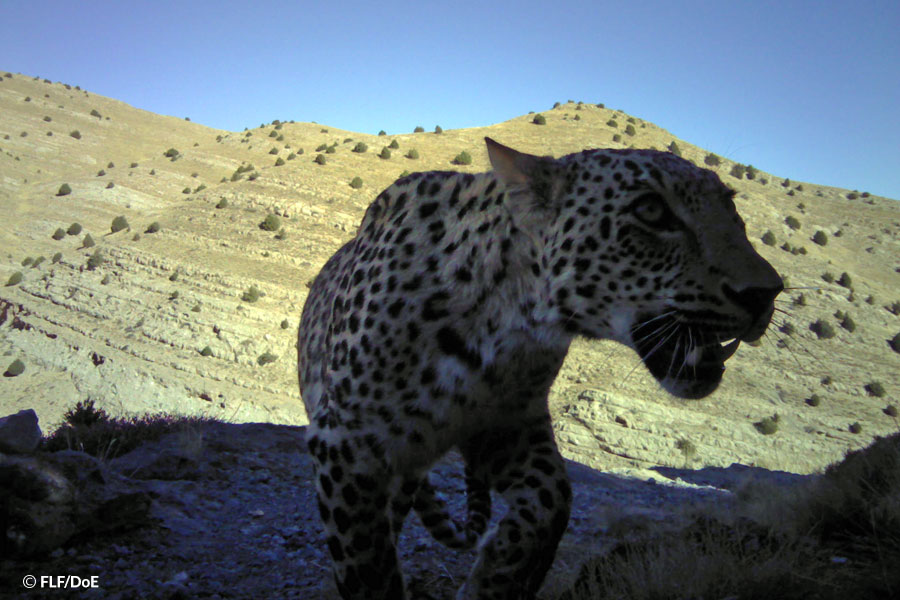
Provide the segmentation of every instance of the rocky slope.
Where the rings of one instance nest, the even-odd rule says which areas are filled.
[[[329,255],[352,235],[369,201],[404,171],[437,169],[484,170],[489,167],[482,139],[485,135],[527,152],[558,155],[594,146],[667,148],[674,140],[684,156],[701,165],[708,153],[648,122],[597,105],[568,103],[543,112],[547,124],[535,125],[531,114],[483,128],[376,136],[343,131],[313,123],[276,122],[242,132],[217,131],[185,120],[152,114],[67,85],[0,71],[0,206],[6,222],[0,229],[0,284],[21,271],[21,283],[0,288],[0,370],[20,359],[24,372],[0,380],[0,415],[34,407],[46,429],[77,401],[90,397],[113,415],[153,412],[206,415],[234,422],[306,423],[296,383],[295,334],[308,283]],[[608,342],[577,342],[550,397],[560,445],[567,456],[595,468],[644,476],[652,466],[687,467],[726,466],[734,462],[801,473],[811,472],[899,426],[887,406],[896,404],[900,381],[900,356],[888,343],[900,330],[900,318],[889,309],[900,299],[900,205],[893,201],[760,172],[751,180],[730,175],[735,164],[724,158],[714,170],[739,193],[737,202],[753,242],[795,288],[783,294],[775,327],[757,348],[744,345],[730,363],[721,390],[699,403],[674,400],[659,390],[633,353]],[[764,436],[753,423],[778,414],[777,432]],[[809,325],[820,319],[833,327],[834,337],[821,340]],[[268,215],[279,215],[284,234],[259,228]],[[471,153],[472,165],[451,164],[462,150]],[[130,227],[112,233],[112,220],[123,215]],[[823,247],[810,239],[821,229],[829,239]],[[253,286],[262,293],[256,301],[243,300]],[[378,153],[395,141],[390,159]],[[359,190],[348,185],[355,176],[363,180]],[[367,152],[353,152],[359,141],[368,145]],[[771,230],[774,246],[760,239]],[[841,327],[847,313],[855,326]],[[83,247],[86,233],[96,245]],[[65,234],[77,222],[79,234]],[[58,195],[63,183],[72,193]],[[414,148],[420,158],[405,157]]]

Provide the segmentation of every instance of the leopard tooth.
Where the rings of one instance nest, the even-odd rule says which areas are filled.
[[[722,346],[722,353],[721,357],[722,361],[729,359],[736,351],[740,344],[740,340],[736,338],[733,341],[726,345]]]
[[[698,365],[702,357],[703,353],[703,348],[699,346],[696,346],[686,354],[684,361],[687,366],[694,367]]]

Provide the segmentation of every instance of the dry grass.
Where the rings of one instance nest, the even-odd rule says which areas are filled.
[[[184,446],[194,446],[197,427],[212,420],[204,417],[194,417],[176,416],[160,414],[126,418],[112,418],[101,408],[97,408],[92,400],[87,399],[65,413],[65,423],[42,441],[42,449],[49,452],[70,449],[82,451],[102,459],[111,459],[129,452],[145,442],[159,440],[164,434],[175,433],[181,434]]]
[[[900,594],[900,459],[900,433],[878,439],[868,448],[848,454],[845,460],[828,468],[824,474],[808,483],[789,487],[776,487],[771,484],[749,485],[739,491],[735,506],[728,510],[691,514],[686,527],[619,543],[608,553],[586,563],[572,588],[559,596],[559,600],[615,599],[648,600],[709,598],[760,599],[801,599],[892,598]]]

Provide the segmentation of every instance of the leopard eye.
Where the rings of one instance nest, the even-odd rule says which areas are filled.
[[[658,194],[652,193],[639,197],[632,206],[632,211],[639,220],[646,224],[654,227],[671,228],[675,219],[669,210],[663,199]]]

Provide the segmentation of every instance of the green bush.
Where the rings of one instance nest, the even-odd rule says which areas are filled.
[[[606,125],[612,128],[617,128],[618,126],[618,122],[613,119],[609,119],[606,123]]]
[[[820,405],[821,401],[820,396],[814,393],[810,397],[806,399],[806,404],[812,407],[816,407]]]
[[[424,128],[421,126],[416,126],[414,129],[414,133],[417,133],[424,132]]]
[[[900,353],[900,333],[898,333],[888,342],[890,346],[895,352]]]
[[[286,239],[286,231],[284,227],[282,227],[275,236],[275,239],[279,240],[283,240]]]
[[[891,417],[895,417],[895,419],[898,415],[898,410],[895,405],[887,405],[883,410],[884,414]]]
[[[387,147],[383,147],[379,155],[379,158],[384,159],[390,159],[391,157],[391,151]]]
[[[742,179],[746,172],[746,168],[743,164],[735,163],[732,167],[730,171],[730,175],[738,179]]]
[[[634,126],[629,123],[626,127],[625,130],[625,134],[629,135],[630,136],[634,136],[636,133]]]
[[[766,435],[771,435],[777,432],[778,428],[779,417],[777,413],[770,417],[766,417],[753,424],[759,433]]]
[[[385,131],[384,130],[380,130],[377,135],[380,136],[385,136],[387,135]]]
[[[543,115],[539,114],[538,114],[533,117],[532,122],[533,123],[537,125],[545,125],[546,123],[546,119]]]
[[[9,278],[6,284],[7,287],[16,285],[20,283],[23,278],[23,274],[18,271],[12,274]]]
[[[793,216],[789,216],[785,219],[785,223],[793,230],[798,230],[801,228],[801,224],[798,219]]]
[[[81,139],[81,135],[79,131],[75,130],[69,133],[70,137],[80,140]]]
[[[82,242],[82,248],[88,248],[92,247],[96,244],[90,234],[86,234]]]
[[[327,154],[332,154],[336,153],[336,149],[337,145],[336,143],[330,146],[326,147],[325,152]]]
[[[721,158],[712,153],[708,153],[704,159],[704,163],[708,166],[719,166],[721,162]]]
[[[129,224],[124,216],[118,216],[113,219],[111,226],[111,232],[115,233],[129,228]]]
[[[411,149],[407,152],[406,157],[414,160],[419,158],[419,152],[415,149]]]
[[[213,353],[211,348],[207,345],[201,350],[200,351],[201,356],[208,357],[212,355]]]
[[[367,151],[368,147],[364,142],[358,142],[354,147],[351,152],[362,153],[363,153]]]
[[[885,394],[885,390],[883,386],[880,382],[874,381],[865,385],[864,388],[868,395],[876,397],[883,397]]]
[[[280,324],[281,329],[288,329],[290,326],[290,324],[287,318],[285,318]]]
[[[852,434],[857,434],[861,433],[862,429],[862,427],[860,423],[859,422],[855,422],[851,424],[848,427],[849,432],[854,433]]]
[[[856,328],[856,324],[849,315],[845,315],[841,321],[840,325],[846,330],[850,332],[854,332]]]
[[[359,176],[355,176],[349,184],[351,188],[356,189],[360,189],[363,185],[363,181]]]
[[[259,300],[262,294],[260,290],[254,285],[250,285],[252,286],[242,294],[241,299],[246,302],[253,303]]]
[[[270,155],[277,155],[278,153],[278,149],[274,147],[272,147],[269,152]]]
[[[617,143],[621,141],[621,139],[622,139],[620,134],[614,134],[613,137],[613,141]]]
[[[57,229],[52,235],[53,239],[58,241],[63,239],[66,235],[65,231],[61,228],[57,228]]]
[[[111,189],[114,187],[114,183],[113,181],[109,181],[107,185],[106,184],[106,189]]]
[[[322,152],[326,150],[328,146],[327,144],[323,143],[316,147],[315,151],[318,152]]]
[[[668,148],[669,152],[676,155],[677,156],[681,157],[682,153],[679,147],[675,141],[674,140],[669,144]]]
[[[15,359],[8,367],[4,373],[4,377],[15,377],[23,373],[25,369],[24,363],[20,359]]]
[[[62,252],[58,252],[53,255],[53,256],[51,260],[53,264],[60,262],[62,258]]]
[[[258,357],[257,361],[260,366],[264,366],[273,362],[277,361],[277,356],[267,351]]]
[[[443,130],[438,124],[435,128],[434,133],[436,134],[440,134],[444,131]]]
[[[459,165],[470,165],[472,162],[472,158],[470,154],[466,151],[462,151],[453,159],[453,163]]]
[[[21,266],[26,267],[30,265],[33,261],[34,259],[31,257],[27,257],[21,261]]]
[[[268,214],[262,223],[259,224],[259,228],[266,231],[276,231],[281,228],[282,225],[279,216],[272,214]]]
[[[819,319],[810,325],[810,330],[814,332],[819,339],[829,339],[834,337],[835,333],[833,327],[827,322]]]
[[[326,163],[326,159],[324,155],[322,154],[318,154],[314,160],[314,162],[320,165],[325,165]]]
[[[273,165],[277,167],[282,166],[285,164],[285,160],[283,158],[279,157],[278,157]]]
[[[855,192],[851,192],[846,195],[847,199],[851,200],[855,200],[859,197],[858,196]]]
[[[399,144],[395,138],[394,140],[392,140],[388,147],[391,149],[399,149]]]
[[[834,282],[834,277],[830,272],[827,272],[823,273],[822,278],[825,282],[830,283]]]
[[[160,229],[160,223],[155,221],[149,225],[145,231],[145,233],[150,234],[157,233]]]
[[[761,236],[761,241],[766,245],[770,246],[774,246],[777,241],[772,231],[768,230]]]
[[[817,230],[812,239],[813,242],[821,246],[827,245],[828,239],[827,234],[821,230]]]
[[[65,183],[60,186],[56,195],[59,196],[64,196],[69,195],[72,191],[70,186],[66,183]]]
[[[171,159],[175,159],[180,153],[177,149],[173,148],[169,148],[164,154],[164,156]]]
[[[105,261],[101,254],[98,248],[88,259],[87,263],[86,263],[88,270],[93,270],[102,265]]]
[[[794,297],[792,301],[794,305],[801,306],[805,306],[806,304],[805,294],[801,293],[798,296]]]
[[[182,191],[183,194],[190,194],[191,192],[192,191],[190,187],[185,187]]]
[[[845,272],[843,272],[837,282],[841,286],[852,290],[852,280],[849,274]]]
[[[752,166],[753,165],[750,165],[746,166],[746,174],[745,172],[746,179],[750,180],[754,180],[755,179],[758,172],[759,171]]]

